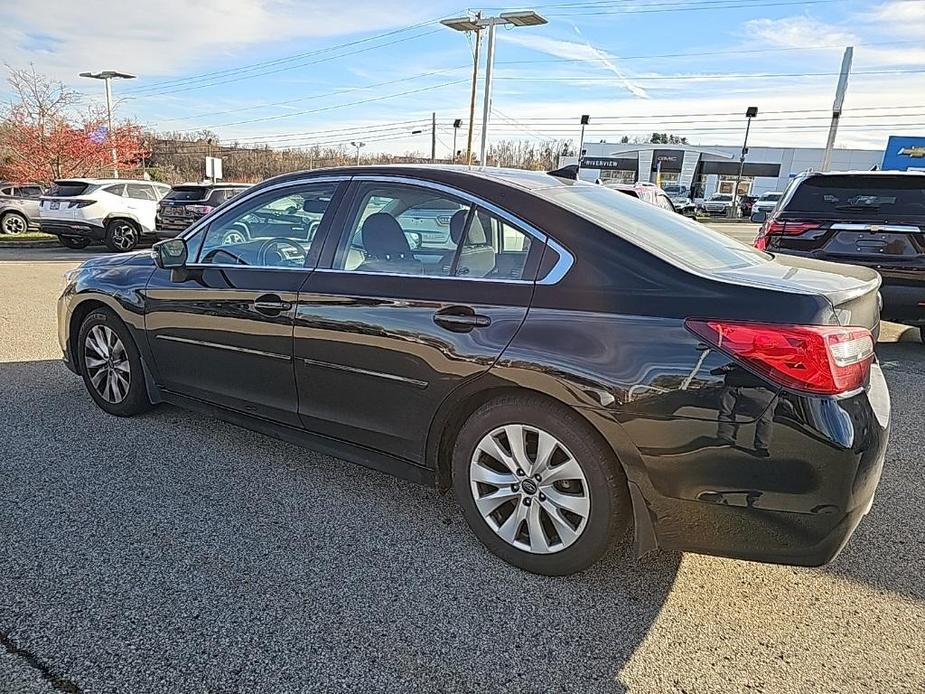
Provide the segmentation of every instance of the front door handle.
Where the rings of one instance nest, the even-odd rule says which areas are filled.
[[[282,301],[277,295],[264,295],[255,300],[253,305],[256,310],[262,313],[275,314],[290,310],[292,306],[291,302]]]
[[[437,312],[433,317],[433,321],[438,325],[448,330],[455,332],[468,332],[478,327],[486,327],[491,324],[491,320],[489,316],[477,314],[470,307],[451,307]]]

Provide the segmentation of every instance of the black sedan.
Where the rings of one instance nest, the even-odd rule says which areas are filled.
[[[640,554],[658,546],[770,562],[818,566],[833,559],[870,508],[881,471],[889,430],[890,400],[873,348],[879,326],[876,271],[766,253],[744,246],[692,221],[601,186],[522,171],[383,166],[324,170],[284,175],[257,185],[175,238],[135,254],[94,258],[69,274],[58,308],[60,341],[68,367],[82,376],[93,401],[111,415],[130,416],[166,401],[454,493],[468,522],[484,545],[508,562],[540,574],[567,574],[588,567],[632,526]],[[449,243],[430,248],[402,221],[438,207],[449,215]],[[246,241],[224,232],[247,222]]]

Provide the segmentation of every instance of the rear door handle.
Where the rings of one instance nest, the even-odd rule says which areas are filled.
[[[254,301],[254,308],[258,311],[264,313],[278,313],[290,310],[292,306],[291,302],[282,301],[278,296],[272,295],[266,295],[260,297]]]
[[[486,327],[490,325],[491,321],[490,317],[475,313],[471,308],[465,307],[453,307],[436,313],[433,317],[435,323],[448,330],[456,332],[468,332],[477,327]]]

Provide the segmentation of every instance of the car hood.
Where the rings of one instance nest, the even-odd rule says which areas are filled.
[[[817,293],[827,296],[836,306],[880,288],[881,276],[874,270],[854,265],[833,263],[809,258],[779,254],[774,256],[773,261],[742,268],[735,268],[718,273],[724,280],[780,291],[796,293]]]
[[[97,268],[121,265],[129,265],[154,266],[153,254],[149,248],[122,254],[110,254],[95,256],[83,262],[80,267],[83,268]]]

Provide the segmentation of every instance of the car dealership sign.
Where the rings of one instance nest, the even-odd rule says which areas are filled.
[[[898,170],[902,171],[915,170],[925,171],[925,136],[890,136],[883,157],[882,170]]]

